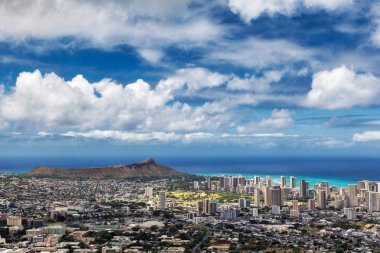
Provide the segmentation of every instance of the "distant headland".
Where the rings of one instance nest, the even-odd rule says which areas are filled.
[[[153,158],[149,158],[142,161],[135,163],[127,165],[123,164],[110,166],[87,168],[53,168],[41,166],[35,168],[25,173],[28,176],[50,177],[67,178],[78,178],[101,179],[109,178],[116,179],[134,178],[145,177],[177,177],[189,175],[178,171],[165,165],[160,164],[156,163]]]

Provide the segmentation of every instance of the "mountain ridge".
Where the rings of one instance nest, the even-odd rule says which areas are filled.
[[[120,179],[140,177],[176,177],[188,175],[184,173],[179,172],[172,168],[165,165],[159,164],[152,158],[150,157],[146,159],[136,163],[129,164],[123,164],[107,166],[86,168],[53,168],[42,166],[37,167],[25,173],[28,176],[54,177],[65,178],[78,178],[101,179],[107,178]]]

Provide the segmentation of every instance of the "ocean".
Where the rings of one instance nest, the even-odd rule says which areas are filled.
[[[232,157],[220,156],[186,156],[182,157],[176,156],[160,156],[154,157],[156,162],[167,165],[183,172],[202,175],[234,175],[239,174],[248,177],[270,175],[277,184],[281,175],[288,176],[296,176],[298,180],[304,179],[309,181],[310,186],[321,181],[329,181],[331,185],[336,185],[340,187],[344,187],[350,183],[355,183],[359,180],[367,179],[370,180],[380,180],[380,157],[273,157],[268,157],[236,156]],[[37,166],[42,166],[66,168],[76,168],[93,167],[120,164],[130,164],[144,159],[147,157],[139,156],[109,156],[105,157],[99,156],[11,156],[7,157],[0,157],[0,172],[15,173],[23,173]]]

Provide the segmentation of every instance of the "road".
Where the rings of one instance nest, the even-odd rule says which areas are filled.
[[[192,252],[192,253],[196,253],[196,252],[201,245],[203,243],[210,237],[211,233],[210,229],[209,231],[208,229],[207,232],[203,238],[198,244],[193,247]]]

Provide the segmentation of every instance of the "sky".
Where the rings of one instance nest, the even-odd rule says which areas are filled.
[[[74,1],[70,0],[0,0],[0,155],[174,155],[315,155],[380,156],[380,5],[379,1],[339,0],[217,0],[213,1],[183,0]]]

